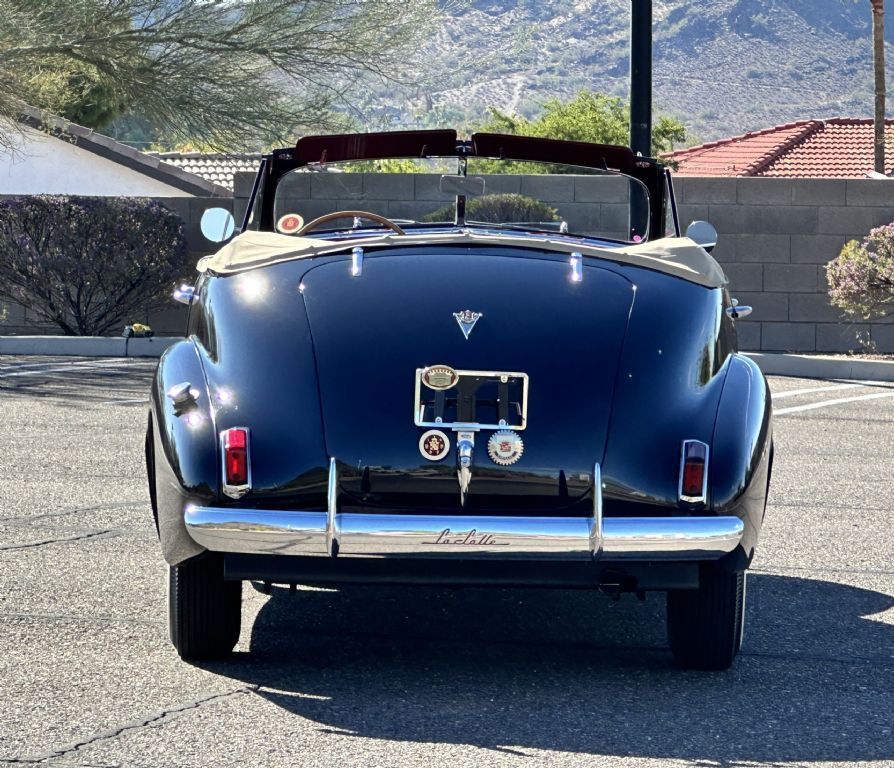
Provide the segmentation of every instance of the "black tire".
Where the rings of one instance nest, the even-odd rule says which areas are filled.
[[[700,570],[700,587],[693,590],[670,590],[667,595],[667,624],[669,644],[676,664],[683,669],[706,670],[724,670],[730,667],[741,646],[744,623],[745,571],[726,572],[704,564]]]
[[[240,632],[242,582],[223,580],[223,558],[216,553],[206,552],[183,563],[169,568],[169,626],[171,641],[183,660],[206,660],[223,658],[231,652],[238,641]]]

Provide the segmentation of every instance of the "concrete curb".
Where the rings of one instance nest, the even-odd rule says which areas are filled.
[[[0,354],[11,355],[28,355],[106,357],[156,358],[182,337],[151,337],[147,338],[38,336],[0,336]],[[853,358],[834,358],[781,353],[766,353],[748,352],[747,355],[755,361],[766,375],[777,375],[804,378],[845,379],[881,381],[894,381],[894,361],[882,361]]]
[[[163,351],[180,339],[180,337],[136,337],[128,339],[121,337],[78,337],[56,336],[0,336],[0,354],[19,355],[73,356],[94,357],[159,357]]]
[[[776,375],[802,378],[841,379],[868,381],[894,381],[894,361],[868,360],[856,358],[834,358],[805,355],[778,353],[750,353],[744,353],[757,363],[765,375]]]

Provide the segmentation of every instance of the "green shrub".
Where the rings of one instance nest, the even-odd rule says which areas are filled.
[[[539,200],[518,194],[490,194],[468,200],[466,204],[466,220],[471,221],[492,223],[560,221],[560,218],[556,209]],[[452,204],[438,209],[425,217],[425,221],[434,222],[453,221],[455,208]]]
[[[894,223],[871,230],[864,242],[853,240],[845,244],[837,258],[828,263],[826,270],[831,303],[848,313],[866,319],[891,316],[894,312]]]
[[[15,301],[43,320],[57,325],[66,335],[99,335],[129,320],[141,318],[146,311],[167,301],[174,279],[188,272],[183,222],[178,215],[155,201],[131,198],[24,196],[0,200],[0,297]]]

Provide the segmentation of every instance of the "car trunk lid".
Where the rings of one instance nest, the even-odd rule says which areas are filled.
[[[570,264],[552,254],[447,249],[433,252],[366,256],[361,274],[352,274],[350,261],[339,260],[314,267],[303,278],[302,289],[314,344],[327,452],[337,460],[345,508],[412,510],[439,508],[470,512],[550,514],[581,504],[591,496],[594,466],[603,456],[621,347],[635,291],[629,280],[614,272],[591,264],[584,267],[581,281],[572,281]],[[434,462],[425,457],[419,440],[430,427],[417,426],[416,371],[438,364],[462,371],[524,373],[529,378],[526,428],[516,430],[524,445],[520,459],[505,467],[489,458],[487,440],[497,431],[489,428],[473,432],[472,477],[466,497],[461,503],[457,470],[457,432],[443,428],[450,444],[445,457]],[[467,338],[455,313],[481,313]],[[484,404],[479,408],[480,420],[491,422],[495,411]]]

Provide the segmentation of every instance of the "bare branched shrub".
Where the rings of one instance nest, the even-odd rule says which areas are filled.
[[[189,273],[183,223],[179,216],[156,201],[128,198],[25,196],[0,200],[0,296],[24,306],[41,319],[56,325],[67,335],[99,335],[167,302],[174,279]]]

